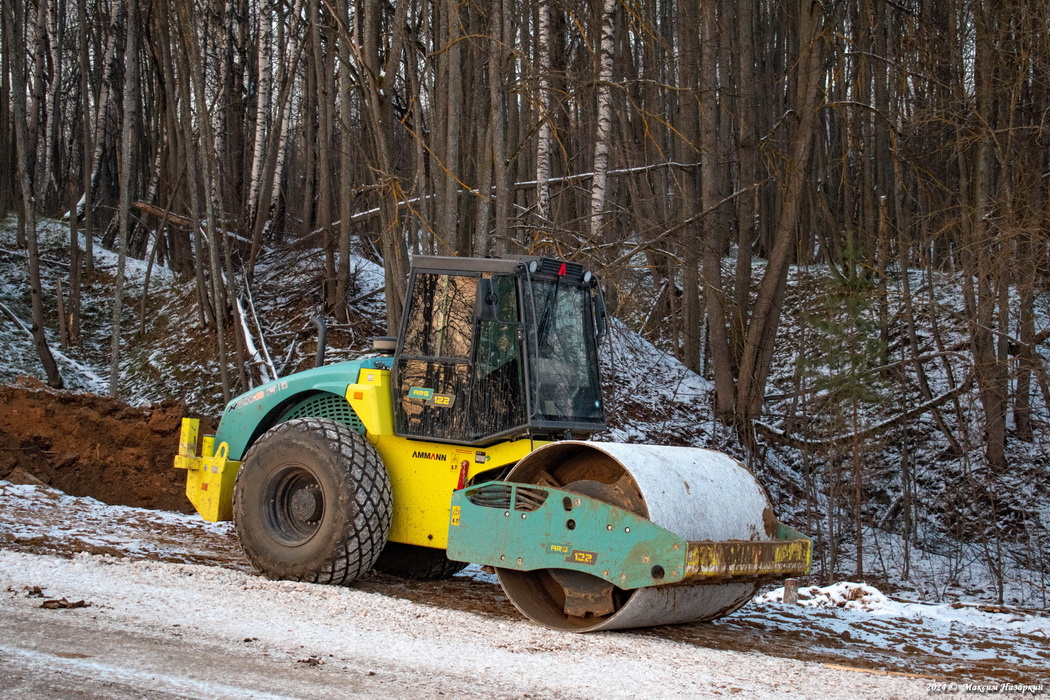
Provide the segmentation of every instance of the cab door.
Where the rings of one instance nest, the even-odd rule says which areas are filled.
[[[472,439],[476,442],[526,432],[528,419],[528,405],[525,390],[525,366],[522,350],[525,333],[520,320],[521,312],[517,277],[509,275],[483,276],[478,303],[479,309],[475,340],[472,394]]]
[[[395,433],[408,437],[483,446],[507,436],[526,433],[528,410],[522,349],[524,336],[517,276],[484,272],[438,272],[416,271],[413,275],[405,321],[395,361],[394,397]]]
[[[466,441],[470,434],[470,391],[473,347],[476,327],[475,311],[478,283],[477,274],[457,274],[417,271],[412,278],[406,316],[395,362],[394,400],[395,430],[399,435],[448,441]]]

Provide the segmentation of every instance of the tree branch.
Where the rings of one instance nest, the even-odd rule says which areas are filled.
[[[871,437],[925,413],[958,396],[968,389],[975,377],[972,371],[957,387],[910,410],[854,433],[842,434],[820,439],[809,439],[789,435],[778,429],[758,421],[754,423],[756,432],[763,436],[780,444],[808,451],[827,449],[857,440]]]

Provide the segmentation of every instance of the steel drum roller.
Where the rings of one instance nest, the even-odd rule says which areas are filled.
[[[775,536],[777,523],[764,489],[742,464],[722,453],[706,449],[626,444],[566,441],[545,445],[522,459],[505,478],[509,481],[558,488],[592,497],[633,512],[687,540],[767,540]],[[741,607],[757,593],[757,582],[689,584],[641,588],[633,591],[612,590],[612,605],[598,602],[589,610],[586,600],[608,599],[608,595],[590,595],[607,584],[594,576],[546,569],[526,572],[497,568],[497,575],[508,598],[528,619],[553,628],[579,632],[701,621],[723,616]]]

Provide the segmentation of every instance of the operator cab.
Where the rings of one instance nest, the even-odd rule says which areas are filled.
[[[605,326],[605,314],[596,279],[578,264],[546,258],[489,259],[418,256],[413,260],[406,308],[394,362],[392,387],[396,434],[407,437],[480,446],[514,437],[530,436],[539,439],[584,438],[605,428],[598,369],[597,341]]]

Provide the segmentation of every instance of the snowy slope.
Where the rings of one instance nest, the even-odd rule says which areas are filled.
[[[778,518],[815,538],[815,578],[829,583],[856,569],[851,515],[842,506],[831,538],[827,503],[832,486],[830,469],[848,470],[855,456],[865,468],[864,573],[902,596],[931,601],[994,602],[1000,596],[1008,604],[1046,607],[1050,592],[1046,562],[1050,546],[1050,486],[1045,477],[1050,451],[1047,434],[1030,443],[1010,441],[1011,472],[998,476],[980,468],[979,403],[973,393],[964,394],[958,416],[945,410],[945,420],[972,438],[964,455],[952,455],[929,415],[920,416],[908,426],[911,483],[903,483],[901,445],[885,436],[835,451],[806,453],[765,440],[754,453],[745,451],[731,429],[712,418],[712,384],[683,366],[658,338],[653,344],[615,318],[600,352],[610,427],[598,440],[700,446],[722,450],[746,462],[770,492]],[[121,396],[133,404],[177,398],[199,413],[216,415],[223,403],[213,338],[198,327],[192,281],[178,282],[165,269],[154,269],[145,336],[135,333],[145,265],[129,259]],[[253,299],[244,301],[254,342],[282,376],[311,365],[315,332],[310,320],[322,304],[323,263],[317,250],[296,248],[266,251],[258,263]],[[828,415],[818,414],[820,391],[811,410],[803,402],[791,424],[785,417],[795,410],[792,377],[801,362],[806,381],[829,377],[834,369],[812,315],[820,311],[820,284],[827,271],[812,267],[792,269],[782,332],[778,339],[766,420],[775,430],[828,427]],[[100,280],[85,291],[84,344],[58,356],[69,388],[100,393],[107,392],[110,323],[107,278],[115,266],[114,255],[95,245]],[[352,324],[330,324],[328,361],[352,358],[368,351],[370,336],[383,333],[382,269],[357,256],[353,259]],[[23,257],[14,248],[14,217],[6,218],[0,226],[0,300],[27,323],[30,315]],[[0,382],[12,382],[18,375],[42,375],[29,335],[0,316],[0,340],[8,350],[0,364]],[[44,220],[40,227],[45,290],[52,290],[67,271],[62,262],[69,231],[63,223]],[[951,282],[943,282],[919,304],[922,314],[944,313],[944,342],[957,345],[962,338]],[[857,419],[866,426],[892,416],[899,406],[920,401],[913,392],[897,395],[880,385],[891,401],[862,407]],[[940,360],[926,367],[934,393],[948,389],[948,376]],[[901,505],[905,486],[910,489],[913,515],[911,538],[905,539]],[[1050,299],[1040,297],[1036,313],[1040,326],[1050,324]],[[52,296],[46,293],[48,328],[57,327]],[[831,549],[835,548],[836,571],[829,571]],[[920,329],[921,344],[935,345]],[[1037,396],[1036,410],[1046,412]],[[58,338],[49,330],[53,349]]]

